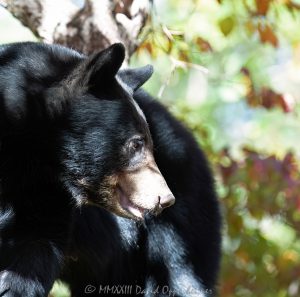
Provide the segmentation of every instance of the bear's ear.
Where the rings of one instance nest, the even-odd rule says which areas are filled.
[[[122,81],[124,83],[134,92],[135,91],[139,88],[152,76],[153,72],[153,67],[150,65],[146,65],[146,66],[138,68],[128,69],[123,69],[118,72],[118,76]]]
[[[117,73],[121,66],[125,58],[125,49],[122,43],[117,43],[112,45],[104,50],[97,53],[93,54],[79,64],[72,76],[75,75],[75,83],[85,87],[92,87],[103,82],[106,82],[113,79]]]

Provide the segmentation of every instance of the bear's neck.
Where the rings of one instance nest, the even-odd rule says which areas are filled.
[[[57,156],[52,154],[53,149],[51,144],[45,143],[42,147],[41,145],[34,151],[28,147],[35,147],[32,144],[28,146],[24,143],[8,142],[4,142],[1,148],[0,157],[0,169],[1,191],[0,206],[9,202],[16,208],[24,211],[31,206],[31,212],[40,210],[46,207],[50,207],[58,202],[63,208],[63,205],[70,207],[70,198],[59,179],[60,166]]]

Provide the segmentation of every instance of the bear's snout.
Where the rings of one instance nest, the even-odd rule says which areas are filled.
[[[173,194],[168,194],[168,195],[161,197],[159,197],[159,203],[163,209],[171,206],[175,203],[175,196],[174,198]]]
[[[133,216],[136,218],[143,218],[146,212],[150,212],[158,214],[164,209],[174,204],[175,202],[175,198],[158,168],[153,158],[151,160],[136,170],[124,172],[118,176],[118,201],[121,207],[124,210],[129,213],[129,216]]]

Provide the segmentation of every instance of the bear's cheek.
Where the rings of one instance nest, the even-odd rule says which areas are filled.
[[[158,214],[165,208],[174,204],[175,199],[164,178],[158,168],[152,156],[148,156],[141,164],[133,169],[131,168],[123,170],[107,176],[97,185],[92,186],[83,179],[77,181],[81,188],[84,189],[85,197],[83,204],[88,204],[101,207],[115,214],[120,216],[137,220],[142,220],[147,213]]]

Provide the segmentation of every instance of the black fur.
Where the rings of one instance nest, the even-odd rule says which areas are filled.
[[[0,134],[1,140],[0,163],[0,296],[29,297],[46,296],[57,278],[69,283],[72,296],[127,295],[148,296],[209,296],[214,294],[220,257],[220,216],[212,177],[205,158],[190,133],[168,113],[164,107],[140,89],[134,93],[134,98],[146,116],[150,131],[140,119],[126,93],[114,78],[124,58],[122,46],[117,44],[110,49],[87,58],[74,51],[62,47],[30,43],[19,43],[0,47]],[[176,204],[165,210],[159,217],[148,215],[143,223],[119,217],[100,207],[79,205],[84,196],[105,207],[107,201],[95,196],[98,185],[108,175],[122,168],[127,161],[120,151],[123,143],[136,132],[146,135],[149,142],[153,141],[154,155],[159,168],[176,198]],[[90,186],[82,187],[76,182],[82,178]],[[137,86],[138,82],[129,78]]]

